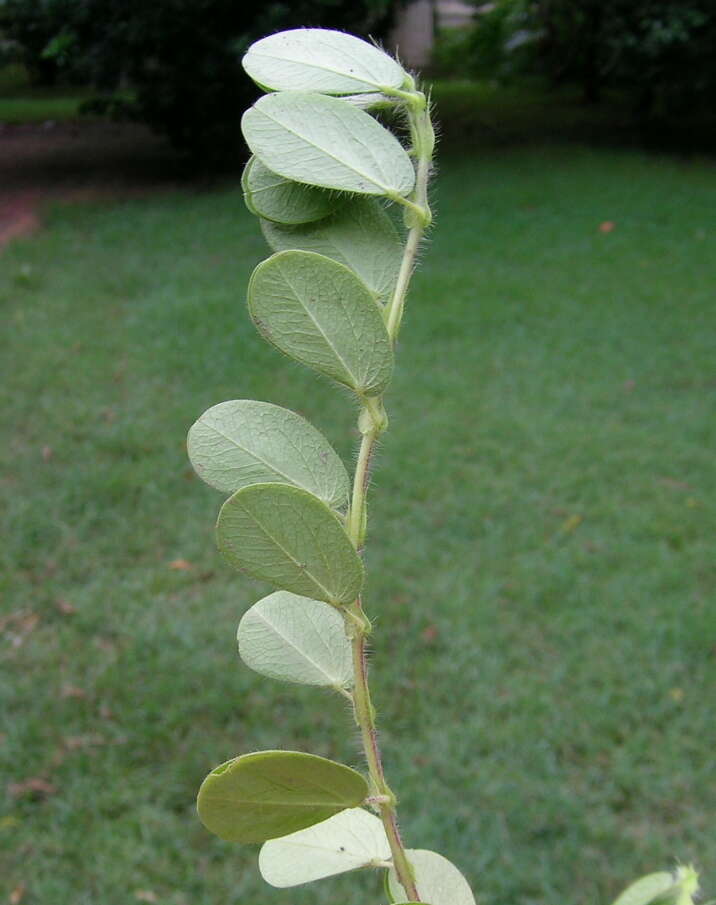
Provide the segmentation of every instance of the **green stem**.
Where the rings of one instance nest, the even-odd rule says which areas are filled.
[[[385,779],[375,722],[375,713],[370,696],[366,655],[366,634],[357,632],[352,641],[354,673],[354,703],[357,722],[360,728],[362,741],[370,776],[373,794],[381,798],[378,807],[390,848],[395,872],[409,899],[414,902],[420,901],[414,878],[413,870],[408,860],[401,838],[397,820],[396,799]],[[360,601],[356,601],[356,606],[360,607]]]
[[[407,858],[400,834],[397,820],[396,799],[385,778],[375,724],[375,712],[370,695],[366,654],[366,640],[370,623],[363,613],[360,598],[349,609],[350,619],[346,619],[347,630],[351,639],[354,677],[353,698],[355,716],[360,732],[371,784],[371,795],[378,797],[377,806],[387,837],[396,874],[408,897],[414,902],[420,901],[410,864]],[[384,427],[384,422],[374,423],[372,427],[363,434],[354,476],[351,509],[348,527],[348,533],[356,547],[361,547],[364,535],[364,515],[369,479],[370,463],[377,439]]]
[[[370,695],[366,654],[366,638],[370,630],[370,621],[364,615],[360,598],[346,611],[346,630],[351,640],[354,677],[353,698],[356,721],[359,727],[370,778],[372,802],[380,814],[391,851],[393,868],[410,902],[420,902],[412,867],[407,857],[398,826],[396,799],[385,778],[375,722],[375,712]],[[386,309],[386,324],[391,340],[395,342],[402,317],[407,291],[421,239],[431,220],[427,199],[427,189],[434,139],[428,104],[422,94],[415,93],[409,112],[412,145],[417,159],[415,191],[410,199],[401,199],[407,208],[410,226],[394,293]],[[359,424],[362,435],[354,476],[350,511],[347,523],[348,533],[357,550],[362,550],[366,529],[366,501],[370,475],[370,464],[377,440],[388,425],[381,398],[364,398]]]
[[[395,290],[387,311],[386,327],[390,337],[395,340],[401,322],[408,286],[414,267],[418,249],[424,230],[422,226],[415,226],[409,232]]]
[[[357,548],[362,547],[364,537],[365,511],[370,465],[373,451],[379,431],[375,429],[363,434],[357,460],[353,485],[348,530],[349,535]]]
[[[414,144],[420,151],[417,162],[415,191],[411,204],[423,213],[410,228],[407,239],[395,289],[386,311],[386,324],[389,335],[395,342],[402,317],[408,287],[414,268],[419,246],[425,231],[432,219],[427,198],[427,192],[434,141],[434,135],[428,109],[419,114],[411,123]]]

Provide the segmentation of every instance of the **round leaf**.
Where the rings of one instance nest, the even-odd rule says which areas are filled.
[[[661,871],[644,876],[633,883],[617,897],[613,905],[651,905],[665,901],[674,902],[676,897],[670,898],[668,894],[677,892],[679,888],[674,876],[671,872]]]
[[[390,858],[391,852],[382,823],[377,817],[360,808],[351,808],[344,811],[318,824],[264,844],[259,855],[259,869],[264,880],[272,886],[283,888],[299,885],[352,870],[379,864]]]
[[[365,111],[332,97],[291,91],[286,93],[265,95],[243,114],[242,129],[249,148],[270,170],[296,182],[368,195],[405,196],[411,192],[415,183],[415,174],[412,162],[398,140]]]
[[[392,346],[379,308],[366,285],[347,267],[323,255],[301,251],[284,251],[276,254],[257,266],[252,275],[248,289],[248,302],[251,316],[262,335],[286,354],[360,393],[378,395],[389,382],[393,366]]]
[[[363,565],[346,533],[336,517],[319,499],[304,490],[284,484],[268,483],[250,485],[236,492],[222,505],[217,524],[217,540],[219,549],[231,564],[252,576],[272,583],[282,589],[336,605],[350,603],[358,597],[363,581]]]
[[[246,205],[252,213],[268,220],[283,224],[302,224],[318,220],[327,216],[334,211],[339,203],[340,197],[323,189],[295,182],[273,173],[257,157],[252,157],[246,165],[242,179],[242,186]]]
[[[305,91],[330,94],[346,94],[385,88],[400,88],[408,77],[398,62],[374,46],[354,36],[335,30],[309,28],[285,31],[266,37],[252,44],[242,61],[245,70],[252,79],[262,87],[277,91]]]
[[[239,757],[218,766],[206,777],[199,790],[197,802],[199,817],[207,829],[226,841],[245,842],[260,842],[287,834],[319,822],[345,809],[360,805],[369,793],[365,778],[351,768],[315,755],[288,751],[261,751]]]
[[[274,251],[297,249],[319,253],[342,263],[354,271],[379,300],[386,302],[391,296],[396,283],[403,251],[400,237],[392,221],[378,200],[370,198],[356,198],[344,204],[334,215],[316,223],[299,226],[283,226],[263,220],[262,227],[265,237]]]
[[[437,853],[427,850],[407,850],[406,854],[415,871],[415,883],[421,899],[437,905],[475,905],[475,900],[471,890],[464,876],[450,861]],[[394,902],[401,903],[407,902],[403,888],[399,882],[393,868],[388,872],[388,882],[389,890]]]
[[[344,620],[338,612],[325,603],[283,591],[278,591],[260,600],[245,613],[239,625],[237,636],[239,653],[246,665],[259,673],[279,680],[309,685],[347,688],[352,684],[353,672],[351,646],[346,636]]]
[[[224,492],[233,492],[249,484],[275,482],[293,484],[312,493],[334,508],[339,509],[347,505],[350,487],[349,477],[340,459],[323,435],[304,419],[293,412],[272,404],[250,400],[231,400],[214,406],[202,414],[189,431],[187,443],[189,458],[198,475],[210,485]]]

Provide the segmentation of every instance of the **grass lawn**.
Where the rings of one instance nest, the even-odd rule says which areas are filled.
[[[693,859],[702,869],[707,896],[716,896],[716,801],[713,703],[716,698],[714,372],[716,256],[713,163],[555,147],[444,158],[435,193],[439,220],[412,294],[400,342],[398,373],[388,398],[391,427],[380,453],[372,503],[367,606],[376,624],[373,674],[389,779],[399,792],[407,844],[441,851],[465,871],[483,903],[500,905],[605,905],[636,875]],[[210,404],[236,397],[267,399],[303,412],[350,458],[356,437],[346,396],[266,346],[253,331],[243,304],[247,277],[266,248],[236,189],[107,205],[57,207],[40,236],[11,245],[0,260],[2,330],[2,501],[7,528],[0,553],[1,631],[0,773],[7,791],[0,815],[0,902],[24,882],[23,905],[126,905],[135,901],[185,905],[373,905],[385,901],[376,877],[340,878],[298,890],[272,890],[258,880],[255,848],[223,844],[205,832],[194,815],[194,793],[209,768],[241,751],[295,747],[360,765],[356,733],[341,699],[268,681],[239,666],[233,636],[240,614],[267,589],[232,573],[213,548],[212,523],[222,497],[192,477],[183,448],[187,427]]]

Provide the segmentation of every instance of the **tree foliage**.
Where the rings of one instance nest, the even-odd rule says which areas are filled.
[[[142,120],[198,159],[232,159],[240,145],[240,113],[257,94],[241,68],[240,57],[256,38],[293,25],[330,27],[349,30],[356,34],[380,36],[388,26],[393,0],[357,0],[349,4],[336,0],[302,0],[290,3],[223,0],[126,0],[7,0],[0,4],[0,30],[19,45],[23,60],[34,81],[52,81],[59,74],[73,81],[91,84],[99,92],[93,108],[120,113]]]
[[[501,0],[488,12],[479,18],[470,41],[473,70],[484,76],[487,68],[497,75],[528,71],[545,76],[553,83],[573,82],[580,85],[587,101],[598,101],[606,90],[616,89],[631,96],[636,111],[645,116],[668,115],[674,111],[698,107],[709,103],[716,86],[716,6],[712,0],[585,0],[579,3],[567,0]]]

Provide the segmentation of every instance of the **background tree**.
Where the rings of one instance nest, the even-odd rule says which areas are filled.
[[[642,116],[650,117],[706,107],[716,88],[716,5],[710,0],[588,0],[576,4],[570,0],[499,0],[490,11],[479,17],[469,42],[473,71],[484,76],[486,64],[497,76],[528,72],[546,77],[551,84],[575,83],[581,86],[585,101],[598,102],[606,90],[617,90],[631,98],[636,112]]]
[[[201,160],[233,159],[241,145],[239,114],[257,93],[241,70],[239,59],[250,43],[258,37],[291,26],[319,26],[344,29],[358,35],[380,37],[389,25],[394,0],[358,0],[349,4],[336,0],[301,0],[289,3],[224,0],[125,0],[121,4],[110,0],[7,0],[0,4],[0,29],[20,46],[23,61],[35,81],[52,81],[59,73],[71,80],[92,85],[100,92],[91,109],[134,117],[169,137],[173,144]]]

